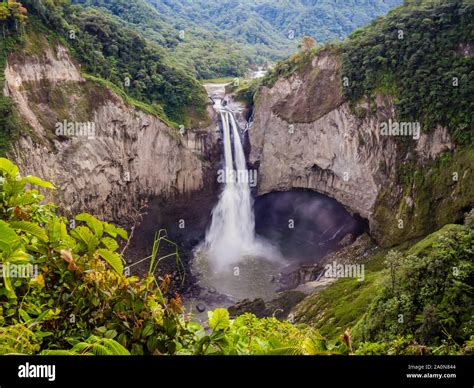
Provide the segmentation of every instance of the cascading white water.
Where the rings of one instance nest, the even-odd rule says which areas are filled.
[[[220,114],[223,128],[224,156],[224,171],[220,171],[225,178],[225,187],[212,213],[212,222],[205,239],[204,246],[208,256],[215,269],[222,269],[230,264],[235,264],[247,255],[260,256],[267,258],[279,258],[278,251],[265,242],[255,236],[255,225],[250,186],[250,179],[251,175],[248,170],[244,151],[240,137],[239,129],[232,111],[222,108],[219,103],[217,108]],[[233,153],[232,150],[232,139],[233,141]]]

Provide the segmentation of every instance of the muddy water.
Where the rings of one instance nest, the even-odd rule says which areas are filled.
[[[223,271],[215,272],[209,264],[209,261],[201,251],[195,252],[191,270],[201,289],[201,293],[188,302],[188,307],[193,313],[196,319],[206,320],[207,313],[199,310],[230,306],[244,299],[261,298],[266,301],[274,299],[283,286],[280,282],[283,273],[308,263],[316,263],[327,254],[337,250],[342,239],[354,238],[364,231],[364,225],[345,210],[337,201],[320,194],[303,190],[294,190],[287,192],[273,193],[257,198],[254,205],[257,235],[276,246],[283,257],[283,260],[267,260],[263,257],[245,256],[239,264],[230,265]]]

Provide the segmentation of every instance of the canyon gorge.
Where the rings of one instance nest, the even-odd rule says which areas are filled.
[[[359,3],[352,20],[345,20],[324,1],[315,8],[330,20],[339,20],[342,28],[315,29],[328,40],[321,42],[303,33],[299,46],[268,21],[277,14],[282,28],[289,29],[288,15],[276,4],[238,2],[249,10],[247,23],[213,21],[206,24],[213,37],[205,35],[196,19],[207,16],[196,5],[138,1],[127,15],[127,3],[107,4],[90,0],[44,3],[23,0],[30,20],[20,6],[0,2],[12,19],[3,29],[0,116],[0,185],[2,189],[0,254],[22,242],[26,260],[40,260],[46,291],[59,279],[72,282],[59,315],[79,309],[88,317],[88,303],[101,307],[83,326],[89,335],[108,334],[133,354],[260,354],[293,349],[285,333],[297,341],[297,354],[383,354],[399,351],[397,341],[403,342],[399,355],[428,351],[461,354],[472,352],[472,208],[474,204],[474,129],[472,119],[473,38],[470,29],[474,7],[468,1],[415,4],[372,0],[371,12],[388,14],[347,35],[362,20]],[[234,348],[220,338],[247,320],[256,326],[270,324],[264,339],[253,348],[242,339]],[[56,326],[45,350],[57,340],[66,346]],[[407,317],[407,325],[394,325],[399,313]],[[4,282],[5,294],[12,300],[13,285]],[[297,2],[298,10],[313,9],[310,2]],[[92,295],[74,300],[75,289]],[[95,318],[101,322],[100,331],[91,324]],[[119,303],[102,300],[114,294]],[[229,38],[237,27],[242,36]],[[77,338],[82,327],[71,329]]]

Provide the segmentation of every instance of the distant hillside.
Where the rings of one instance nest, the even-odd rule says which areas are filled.
[[[402,0],[368,0],[364,1],[350,0],[261,0],[253,1],[245,0],[248,6],[263,19],[272,24],[279,30],[288,31],[292,29],[297,37],[307,35],[312,36],[319,41],[326,41],[339,38],[343,39],[353,30],[367,24],[378,16],[384,15],[392,8],[402,3]]]
[[[157,9],[164,19],[174,26],[185,22],[191,25],[199,25],[224,31],[230,34],[234,34],[239,31],[244,33],[234,37],[240,41],[245,41],[252,44],[259,43],[276,45],[285,41],[287,30],[294,30],[297,36],[310,35],[324,41],[335,38],[343,38],[351,31],[369,22],[376,17],[385,14],[389,9],[401,4],[402,0],[378,0],[356,1],[324,0],[226,0],[210,3],[206,0],[146,0]]]
[[[101,8],[120,18],[130,27],[141,33],[149,39],[166,48],[173,59],[196,77],[202,79],[230,76],[243,76],[248,65],[260,64],[285,58],[297,50],[298,43],[304,35],[311,35],[321,42],[344,37],[355,29],[368,23],[376,17],[386,14],[389,9],[401,3],[401,0],[369,0],[365,1],[315,0],[225,0],[218,2],[210,2],[206,0],[138,0],[131,2],[124,0],[105,1],[101,0],[71,0],[74,3]]]
[[[166,49],[169,59],[195,77],[201,79],[207,79],[230,76],[232,77],[243,76],[247,70],[248,64],[252,62],[250,57],[246,59],[242,47],[233,40],[221,34],[203,29],[197,24],[190,28],[189,23],[185,26],[173,25],[158,11],[144,0],[137,0],[133,2],[126,0],[105,1],[101,0],[72,0],[72,2],[83,6],[96,8],[113,16],[120,19],[121,24],[125,22],[127,27],[134,30],[151,41]]]
[[[291,39],[293,31],[295,41],[299,41],[302,36],[309,35],[320,41],[326,41],[338,38],[343,38],[353,30],[366,24],[378,16],[386,14],[389,9],[401,4],[402,0],[378,0],[356,1],[322,0],[226,0],[210,3],[206,0],[146,0],[158,10],[165,20],[180,28],[196,25],[209,29],[223,32],[237,41],[255,46],[262,46],[271,49],[280,49],[284,48],[291,50],[297,44]]]

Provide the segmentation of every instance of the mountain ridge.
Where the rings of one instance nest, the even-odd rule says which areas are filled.
[[[166,49],[175,62],[182,66],[194,76],[200,79],[244,76],[248,66],[260,65],[287,57],[297,50],[299,42],[304,35],[311,35],[321,42],[344,37],[356,28],[360,27],[376,17],[384,14],[391,8],[400,3],[400,0],[368,0],[370,7],[367,12],[366,4],[353,3],[350,7],[342,3],[335,6],[330,1],[316,2],[298,2],[231,0],[215,3],[210,7],[208,1],[140,0],[131,5],[126,0],[118,0],[113,3],[100,0],[73,0],[73,3],[101,9],[119,18],[130,27]]]

